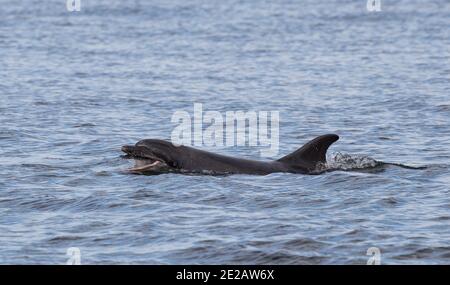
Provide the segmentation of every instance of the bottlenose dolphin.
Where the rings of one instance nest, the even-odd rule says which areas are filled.
[[[317,173],[326,162],[326,152],[330,145],[340,138],[334,134],[327,134],[316,138],[310,141],[296,151],[277,160],[273,161],[258,161],[231,157],[200,150],[186,146],[174,146],[171,142],[155,139],[148,139],[137,142],[134,146],[126,145],[122,147],[122,151],[127,154],[126,158],[131,158],[135,160],[135,166],[128,171],[139,174],[157,174],[170,172],[185,173],[214,174],[247,174],[264,175],[277,172],[282,172],[308,174]]]

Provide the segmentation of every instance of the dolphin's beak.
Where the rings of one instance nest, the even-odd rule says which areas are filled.
[[[125,158],[132,158],[135,162],[135,166],[127,170],[133,173],[144,173],[157,172],[163,170],[167,168],[167,164],[155,156],[151,153],[150,149],[140,146],[123,145],[121,150],[129,156]]]
[[[125,145],[121,147],[122,152],[123,152],[129,155],[132,155],[135,149],[135,146],[127,145]]]
[[[156,157],[155,157],[150,149],[146,147],[141,146],[123,145],[121,149],[122,151],[132,158],[150,159],[153,160],[160,160]]]

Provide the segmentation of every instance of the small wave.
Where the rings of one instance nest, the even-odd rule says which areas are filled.
[[[96,124],[90,123],[81,123],[83,124],[78,124],[73,126],[73,128],[83,128],[96,127]]]

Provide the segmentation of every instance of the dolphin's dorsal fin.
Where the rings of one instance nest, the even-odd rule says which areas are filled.
[[[318,137],[310,141],[296,151],[277,160],[280,162],[285,163],[292,165],[306,164],[311,167],[315,167],[319,162],[326,163],[326,152],[330,145],[338,140],[339,136],[332,134],[326,134]]]

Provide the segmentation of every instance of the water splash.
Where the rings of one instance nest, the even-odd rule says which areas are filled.
[[[378,161],[368,156],[355,154],[344,154],[339,152],[332,155],[327,160],[327,170],[346,170],[367,169],[371,169],[383,165],[383,162]]]

